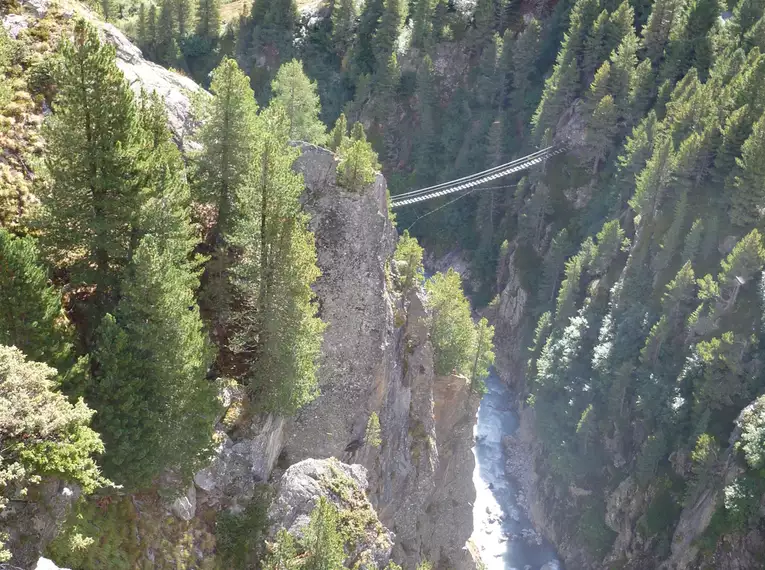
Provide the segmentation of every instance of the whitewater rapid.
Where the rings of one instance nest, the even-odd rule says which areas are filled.
[[[557,559],[553,548],[535,532],[529,520],[518,506],[517,501],[518,488],[505,474],[506,453],[502,444],[502,438],[513,433],[518,428],[518,420],[512,409],[512,395],[506,385],[493,374],[486,381],[488,391],[481,401],[474,430],[475,442],[473,449],[476,462],[473,478],[476,491],[476,499],[473,512],[474,522],[472,540],[478,549],[487,570],[562,570],[563,566]]]

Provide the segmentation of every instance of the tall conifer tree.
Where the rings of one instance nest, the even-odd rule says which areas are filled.
[[[139,126],[132,92],[116,65],[114,48],[100,43],[97,32],[83,21],[78,21],[75,27],[74,41],[65,43],[62,49],[62,64],[56,78],[58,93],[45,133],[48,145],[45,160],[51,176],[50,191],[40,196],[43,207],[41,218],[45,249],[51,259],[66,266],[72,283],[95,286],[97,321],[116,297],[121,272],[130,260],[135,244],[130,237],[139,224],[138,216],[142,199],[140,164],[144,147],[143,133]]]

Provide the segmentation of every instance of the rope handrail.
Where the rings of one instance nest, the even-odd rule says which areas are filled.
[[[519,163],[535,158],[539,155],[544,154],[556,148],[553,145],[529,154],[525,156],[497,166],[453,180],[437,184],[397,195],[391,199],[404,199],[425,193],[438,190],[458,184],[466,182],[476,178],[490,175],[500,170],[514,166]]]
[[[391,197],[391,208],[394,208],[442,196],[479,185],[527,168],[563,152],[566,147],[548,147],[521,158],[488,170],[445,183],[399,195]]]

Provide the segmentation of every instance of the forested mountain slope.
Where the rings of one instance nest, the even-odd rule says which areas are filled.
[[[505,375],[515,384],[534,429],[540,505],[572,566],[655,568],[667,557],[682,567],[756,566],[762,558],[762,432],[761,275],[765,258],[760,230],[765,206],[765,24],[762,0],[743,0],[727,5],[714,0],[637,2],[563,1],[552,4],[478,0],[475,4],[391,0],[332,4],[328,18],[298,20],[294,4],[260,1],[220,37],[218,50],[233,54],[253,74],[255,91],[265,99],[279,62],[300,56],[308,74],[318,81],[325,119],[332,122],[339,111],[366,124],[395,193],[485,168],[554,141],[567,141],[571,151],[516,183],[478,192],[417,222],[411,230],[436,252],[460,247],[471,261],[474,300],[481,304],[502,293],[490,307],[496,317]],[[440,205],[437,201],[398,214],[403,228]],[[140,35],[139,40],[152,47],[152,34]]]
[[[215,418],[207,377],[234,377],[258,396],[244,410],[290,414],[307,405],[292,426],[308,426],[321,378],[316,376],[322,315],[310,291],[318,276],[313,238],[299,198],[303,189],[290,169],[296,155],[288,139],[327,145],[341,155],[336,181],[352,194],[372,182],[378,159],[393,194],[481,170],[557,141],[570,149],[520,180],[507,179],[438,210],[449,198],[398,212],[398,223],[438,255],[458,248],[469,261],[471,298],[497,326],[498,366],[518,393],[523,440],[536,482],[531,510],[573,568],[761,568],[764,557],[765,415],[762,339],[765,191],[765,2],[759,0],[560,1],[556,2],[411,0],[337,0],[327,5],[299,6],[289,0],[257,0],[235,18],[215,1],[103,2],[91,6],[132,36],[148,58],[191,75],[215,95],[196,104],[202,122],[185,182],[181,158],[169,142],[157,102],[132,103],[102,53],[70,45],[69,57],[81,56],[106,91],[100,113],[122,144],[106,136],[88,151],[108,166],[93,179],[126,200],[99,204],[85,220],[81,203],[99,196],[87,191],[87,160],[76,161],[83,103],[71,86],[71,111],[54,113],[46,139],[44,183],[36,193],[17,151],[3,161],[3,226],[40,236],[41,256],[18,238],[7,242],[29,274],[41,320],[53,332],[17,331],[4,344],[26,342],[25,353],[60,370],[64,390],[111,414],[96,415],[93,426],[104,435],[106,476],[128,477],[139,488],[170,464],[190,473],[209,453]],[[395,491],[423,487],[419,507],[437,498],[434,418],[418,414],[433,404],[433,373],[408,368],[411,360],[444,357],[438,325],[429,331],[435,347],[410,343],[420,320],[406,321],[420,302],[409,286],[420,281],[420,250],[406,239],[394,263],[373,263],[366,281],[396,294],[371,321],[353,321],[360,330],[391,342],[402,368],[366,374],[364,410],[351,417],[317,414],[321,426],[343,425],[319,445],[344,452],[373,469],[378,505],[396,508]],[[10,143],[43,160],[35,113],[67,89],[66,71],[46,64],[56,38],[41,38],[49,24],[30,30],[35,48],[2,60],[6,76],[27,84],[38,102],[16,88],[0,92]],[[487,363],[466,308],[459,303],[448,334],[466,333],[464,346]],[[168,389],[147,396],[125,371],[135,365]],[[144,396],[132,401],[144,438],[112,388],[128,386]],[[152,421],[168,430],[176,453],[163,454],[150,436]],[[365,436],[376,431],[373,416],[395,443],[378,453]],[[298,456],[323,434],[304,431],[285,450]],[[413,478],[398,484],[385,463],[402,458]],[[179,421],[187,405],[205,411],[196,431]],[[429,282],[452,300],[461,296],[451,277]],[[382,516],[406,531],[414,519],[402,510]],[[45,216],[24,222],[26,207],[39,195]],[[100,447],[84,431],[81,464]],[[328,410],[343,410],[343,393],[327,390]],[[46,289],[43,263],[65,295]],[[333,231],[337,218],[320,215],[316,227]],[[185,352],[184,378],[169,372]],[[251,442],[249,417],[246,429],[227,432]],[[382,286],[386,266],[401,279]],[[469,372],[467,351],[453,368]],[[422,532],[400,544],[427,544]],[[157,315],[145,313],[148,287]],[[276,284],[299,283],[284,297]],[[84,425],[87,412],[80,410],[72,425]],[[165,424],[155,402],[167,402]],[[177,386],[194,387],[174,401]],[[421,555],[406,550],[408,564]],[[138,174],[143,186],[127,183]]]
[[[147,61],[119,31],[79,3],[24,2],[3,7],[0,35],[0,166],[3,170],[0,239],[0,555],[4,568],[34,568],[42,552],[61,564],[77,569],[309,567],[413,568],[425,560],[440,567],[473,568],[475,563],[464,546],[472,531],[472,427],[483,380],[493,359],[491,325],[474,322],[457,273],[435,276],[424,285],[421,248],[406,233],[399,241],[387,204],[385,181],[361,123],[341,123],[328,135],[319,118],[319,97],[297,61],[283,66],[274,79],[272,102],[259,107],[247,76],[233,59],[225,58],[214,68],[207,93],[190,80]],[[300,140],[324,142],[331,151]]]

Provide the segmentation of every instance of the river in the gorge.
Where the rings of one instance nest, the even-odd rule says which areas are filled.
[[[518,419],[512,408],[512,395],[507,386],[493,373],[486,381],[487,391],[481,402],[474,431],[475,443],[473,450],[476,460],[473,478],[476,491],[476,500],[474,506],[474,529],[472,540],[478,549],[487,570],[562,570],[563,566],[558,560],[552,546],[534,531],[531,523],[517,503],[519,487],[505,474],[506,452],[502,444],[503,437],[511,434],[518,428]]]

